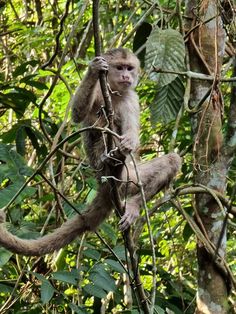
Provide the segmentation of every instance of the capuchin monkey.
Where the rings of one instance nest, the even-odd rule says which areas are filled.
[[[104,109],[104,101],[99,82],[99,75],[102,70],[106,73],[108,85],[114,112],[113,118],[114,124],[114,131],[119,136],[119,140],[114,138],[114,144],[117,149],[114,154],[107,151],[106,136],[103,132],[96,130],[88,130],[84,135],[84,142],[87,155],[91,166],[94,170],[99,186],[96,197],[93,201],[81,215],[77,214],[52,233],[37,239],[27,240],[18,238],[6,230],[2,224],[5,220],[4,213],[0,217],[0,245],[15,253],[31,256],[40,256],[58,250],[71,242],[78,236],[87,231],[94,231],[110,213],[113,207],[112,189],[108,180],[102,182],[101,177],[107,176],[118,177],[120,196],[128,200],[124,201],[125,211],[119,223],[120,228],[123,232],[134,222],[139,215],[139,211],[142,204],[142,200],[134,167],[130,158],[130,153],[136,153],[139,146],[139,103],[135,88],[137,84],[139,69],[139,61],[133,53],[123,48],[116,48],[108,51],[101,56],[93,59],[89,65],[88,70],[81,84],[77,89],[72,99],[72,117],[74,122],[82,123],[83,127],[93,126],[100,127],[107,127],[107,120]],[[169,184],[179,170],[181,163],[181,158],[174,152],[146,162],[136,163],[147,201],[151,199],[154,195]],[[122,156],[122,162],[117,162],[118,156]],[[120,165],[125,163],[125,167]]]

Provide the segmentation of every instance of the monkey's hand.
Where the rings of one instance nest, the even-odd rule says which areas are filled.
[[[91,74],[98,77],[100,71],[108,71],[108,64],[106,60],[103,57],[99,56],[97,57],[96,57],[90,62],[89,66],[89,70],[90,74]]]
[[[121,136],[121,139],[119,148],[122,153],[126,155],[129,153],[134,151],[137,147],[137,142],[131,134],[127,133]]]
[[[138,204],[132,203],[133,204],[129,203],[128,202],[125,213],[122,217],[119,223],[119,227],[122,232],[126,230],[139,216],[139,209],[137,205]]]

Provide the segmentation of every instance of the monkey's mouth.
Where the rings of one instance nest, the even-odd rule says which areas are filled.
[[[131,82],[127,81],[122,81],[118,83],[121,83],[119,84],[129,87],[131,84]]]

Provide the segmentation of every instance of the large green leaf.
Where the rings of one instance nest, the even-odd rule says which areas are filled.
[[[177,77],[176,79],[169,84],[162,87],[157,88],[156,96],[150,107],[151,113],[151,119],[153,125],[159,122],[167,123],[175,119],[183,103],[184,90],[184,86],[181,80]]]
[[[10,129],[0,135],[0,140],[1,138],[2,142],[7,144],[15,142],[17,151],[19,154],[24,155],[25,153],[25,143],[27,139],[28,138],[29,138],[33,146],[36,150],[39,156],[44,153],[44,145],[42,145],[43,141],[43,137],[41,133],[31,124],[31,120],[27,119],[24,119],[19,121],[13,125]]]
[[[125,272],[124,268],[120,265],[120,263],[114,260],[110,259],[106,259],[105,261],[104,259],[104,263],[108,265],[109,265],[109,266],[112,270],[120,273],[124,273]]]
[[[19,182],[15,181],[17,182],[11,183],[5,188],[1,190],[0,191],[0,208],[2,208],[8,204],[8,203],[23,185],[23,181]],[[16,205],[17,204],[23,201],[25,198],[33,196],[36,191],[36,189],[32,187],[26,187],[17,198],[15,201]]]
[[[150,74],[150,78],[154,80],[158,81],[159,86],[164,86],[172,82],[177,76],[177,74],[167,73],[156,73],[153,68],[159,69],[163,71],[173,71],[175,72],[182,71],[184,67],[185,49],[184,41],[182,35],[177,31],[172,29],[168,29],[162,30],[157,28],[152,31],[147,41],[146,46],[146,52],[145,65],[147,70]]]
[[[25,163],[23,158],[19,154],[15,152],[13,148],[9,145],[0,144],[0,184],[2,185],[0,191],[0,207],[4,207],[18,191],[21,188],[25,181],[25,177],[31,175],[32,171]],[[32,187],[26,187],[18,197],[14,203],[20,202],[27,197],[31,196],[35,193],[36,189]]]
[[[8,145],[0,144],[0,159],[1,163],[0,165],[0,169],[5,166],[5,178],[10,177],[11,179],[16,177],[18,178],[20,177],[24,178],[24,176],[30,176],[33,172],[31,168],[26,165],[24,159],[16,152],[15,151],[12,146]]]
[[[94,249],[88,248],[83,251],[84,256],[85,256],[92,259],[99,261],[101,256],[101,253],[98,251]]]
[[[94,283],[95,286],[103,289],[108,292],[111,291],[115,291],[116,289],[116,287],[114,279],[111,277],[109,272],[105,269],[103,264],[99,264],[95,266],[94,266],[89,276],[90,280]]]
[[[104,222],[100,227],[100,229],[104,232],[105,236],[109,238],[114,245],[117,243],[117,237],[118,239],[117,230],[112,226],[111,225],[111,224]]]
[[[101,288],[92,284],[88,284],[84,286],[83,289],[86,293],[92,296],[99,297],[97,298],[102,298],[106,297],[106,292]]]
[[[53,296],[56,291],[49,281],[45,279],[44,279],[41,286],[41,299],[43,304],[45,304],[49,302]]]
[[[79,274],[74,272],[64,271],[57,271],[52,274],[52,278],[56,280],[64,282],[69,284],[76,285],[77,285],[78,281]]]
[[[20,88],[15,86],[14,89],[4,94],[0,92],[0,98],[1,108],[4,109],[8,109],[10,108],[14,110],[17,115],[18,119],[19,118],[23,116],[26,109],[31,102],[35,104],[36,104],[36,98],[35,94],[31,91],[30,91],[25,88]]]

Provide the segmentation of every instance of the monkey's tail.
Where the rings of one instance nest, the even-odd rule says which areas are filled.
[[[0,212],[0,245],[14,253],[20,254],[28,256],[41,256],[52,252],[61,248],[65,246],[71,242],[78,236],[82,234],[87,231],[95,230],[110,213],[112,208],[112,204],[108,198],[104,201],[105,194],[101,193],[98,193],[93,202],[89,205],[87,210],[83,214],[79,215],[78,214],[74,217],[66,222],[60,227],[50,234],[49,234],[37,239],[22,239],[12,234],[6,229],[2,223],[5,221],[5,214],[2,212]]]

